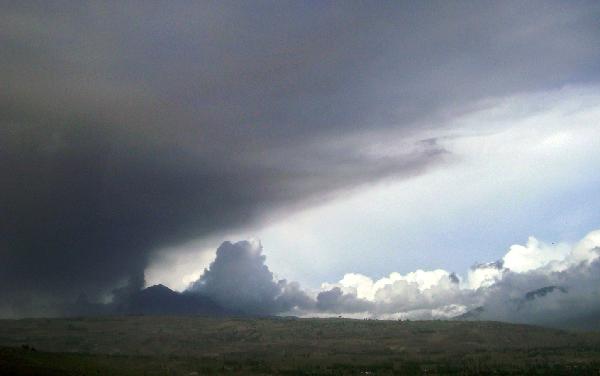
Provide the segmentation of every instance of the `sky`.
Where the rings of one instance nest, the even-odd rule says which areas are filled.
[[[322,315],[342,313],[383,317],[447,317],[481,307],[497,307],[507,300],[529,302],[497,318],[537,323],[542,310],[577,302],[583,316],[600,312],[593,290],[600,223],[600,176],[596,167],[600,161],[600,4],[591,1],[471,2],[269,2],[84,3],[23,1],[1,3],[0,123],[0,317],[64,315],[64,306],[84,293],[94,302],[111,302],[124,291],[134,292],[159,283],[177,291],[207,296],[226,308],[250,313]]]

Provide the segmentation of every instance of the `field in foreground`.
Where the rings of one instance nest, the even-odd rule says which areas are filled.
[[[335,375],[362,374],[600,374],[600,333],[576,333],[530,326],[488,322],[425,321],[404,322],[339,319],[234,318],[224,319],[192,317],[131,317],[0,320],[0,374],[61,375],[121,375],[286,374]]]

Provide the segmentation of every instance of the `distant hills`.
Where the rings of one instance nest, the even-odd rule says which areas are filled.
[[[554,292],[569,293],[566,287],[550,285],[552,286],[547,286],[525,293],[523,297],[519,299],[514,299],[506,303],[511,307],[507,307],[517,312],[525,308],[526,304],[531,304],[534,300],[543,298]],[[477,320],[495,320],[494,313],[489,311],[490,307],[480,306],[453,318],[456,320],[466,321]]]
[[[100,303],[90,303],[85,296],[81,296],[72,307],[69,307],[67,311],[71,316],[84,316],[107,315],[117,314],[120,315],[189,315],[212,316],[223,316],[237,314],[222,307],[210,298],[197,293],[186,292],[180,293],[160,284],[149,287],[118,298],[116,301],[104,304]]]
[[[453,320],[464,321],[501,321],[528,324],[533,324],[564,329],[589,330],[600,330],[600,312],[589,312],[584,315],[578,315],[575,310],[572,315],[554,315],[552,308],[567,304],[564,300],[547,300],[556,294],[569,294],[569,290],[565,287],[561,286],[551,285],[527,292],[521,298],[511,299],[500,304],[479,306],[453,318]]]
[[[92,303],[83,295],[72,305],[65,309],[68,316],[144,315],[155,316],[209,316],[213,317],[234,316],[249,316],[225,308],[209,297],[195,292],[177,292],[161,284],[157,284],[120,297],[109,303]],[[596,312],[588,314],[584,317],[555,317],[549,315],[540,321],[539,316],[532,316],[543,311],[544,305],[554,302],[545,300],[556,294],[569,294],[569,290],[564,286],[551,285],[527,292],[521,298],[511,299],[499,305],[485,305],[477,307],[453,318],[454,321],[502,321],[532,324],[568,329],[600,329],[600,314]]]
[[[122,305],[118,309],[129,314],[162,315],[205,315],[212,316],[223,315],[230,313],[211,299],[205,296],[188,292],[180,293],[172,290],[162,284],[158,284],[139,291],[135,293]]]
[[[555,291],[560,291],[558,292],[566,293],[568,292],[566,288],[565,287],[557,286],[547,286],[536,290],[526,293],[524,298],[528,301],[531,301],[537,298],[541,298]]]

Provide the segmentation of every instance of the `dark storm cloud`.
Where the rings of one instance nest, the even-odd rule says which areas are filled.
[[[240,2],[98,4],[24,1],[1,4],[0,61],[0,287],[3,315],[52,313],[52,300],[73,299],[83,290],[95,299],[121,285],[136,291],[143,282],[143,273],[152,251],[206,235],[253,224],[267,214],[382,178],[414,175],[441,161],[446,152],[421,131],[441,125],[444,119],[471,109],[482,99],[597,79],[598,3],[406,3]],[[398,140],[398,152],[385,157],[365,151],[393,136]]]

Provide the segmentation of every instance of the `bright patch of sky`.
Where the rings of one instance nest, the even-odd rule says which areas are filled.
[[[376,280],[395,272],[405,274],[419,270],[444,269],[465,276],[472,264],[502,259],[513,244],[526,244],[529,237],[534,236],[543,243],[526,247],[533,252],[543,252],[545,248],[561,253],[555,243],[572,243],[600,225],[600,176],[597,172],[600,161],[600,93],[593,88],[566,88],[552,92],[518,96],[484,104],[482,109],[452,120],[439,132],[427,134],[450,152],[448,162],[412,179],[376,184],[323,205],[288,216],[264,228],[228,236],[231,241],[251,237],[261,239],[269,267],[279,277],[297,281],[308,288],[317,289],[322,283],[340,281],[347,273],[357,273]],[[197,263],[191,263],[192,255],[202,253],[185,252],[186,260],[158,261],[146,271],[147,284],[162,282],[179,289],[186,288],[189,275],[198,276],[214,255]],[[394,152],[407,142],[390,136],[375,149],[382,154]],[[519,252],[508,252],[506,263],[517,262]],[[519,264],[521,270],[539,266]],[[545,257],[550,260],[558,256],[553,254]]]
[[[452,270],[462,274],[474,263],[497,260],[504,255],[511,245],[525,243],[531,234],[549,243],[575,241],[600,225],[600,176],[597,172],[600,161],[600,95],[589,89],[565,89],[557,92],[510,98],[492,107],[455,120],[440,137],[438,142],[452,153],[454,159],[446,165],[414,178],[393,183],[380,184],[350,197],[298,214],[258,232],[256,236],[262,240],[270,267],[288,278],[314,285],[327,281],[337,281],[346,273],[358,273],[379,278],[393,271],[405,273],[420,269],[439,269]]]

